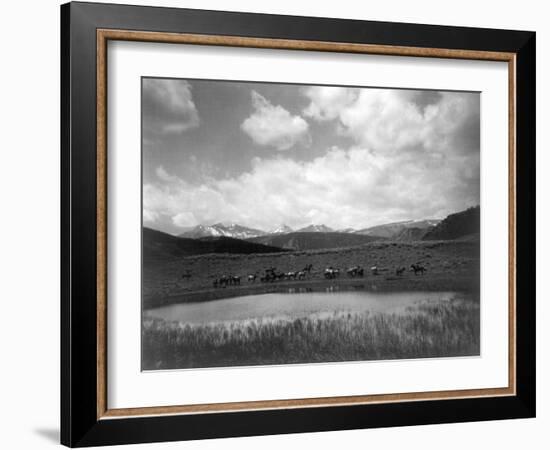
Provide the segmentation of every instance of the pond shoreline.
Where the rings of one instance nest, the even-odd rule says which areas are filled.
[[[338,315],[349,316],[365,314],[406,314],[420,304],[435,304],[452,301],[473,301],[474,295],[453,291],[404,291],[400,292],[390,291],[340,290],[335,292],[317,291],[310,291],[258,294],[230,298],[207,302],[181,303],[150,309],[145,312],[144,320],[158,319],[193,326],[201,325],[208,326],[218,323],[232,324],[251,321],[262,322],[293,321],[298,318],[316,319],[333,318]]]
[[[449,277],[442,274],[418,275],[420,276],[406,275],[401,277],[393,276],[378,276],[368,275],[362,278],[344,278],[329,280],[319,280],[285,281],[269,283],[263,283],[259,282],[249,283],[245,281],[239,286],[233,286],[222,288],[213,288],[180,293],[162,297],[151,297],[143,299],[143,306],[144,310],[181,303],[202,302],[252,295],[275,293],[291,293],[307,292],[351,291],[356,290],[389,292],[418,291],[451,291],[474,292],[479,290],[479,277],[465,275]]]

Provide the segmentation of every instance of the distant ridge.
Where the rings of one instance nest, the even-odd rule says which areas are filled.
[[[456,239],[480,233],[480,206],[475,206],[460,212],[449,215],[423,237],[423,240],[449,240]]]
[[[323,233],[335,231],[331,228],[323,224],[319,225],[313,224],[297,230],[295,231],[298,232],[323,232]]]
[[[180,234],[179,237],[191,238],[195,239],[209,236],[222,237],[220,236],[231,237],[241,239],[245,239],[267,234],[264,231],[257,229],[250,228],[240,225],[232,223],[233,224],[226,225],[222,223],[218,223],[211,225],[198,225],[190,230]]]
[[[353,228],[350,227],[346,228],[337,230],[335,231],[342,233],[354,233],[357,231]]]
[[[412,220],[388,223],[363,229],[356,231],[357,234],[376,236],[384,237],[390,239],[398,240],[402,241],[407,240],[418,240],[422,238],[424,234],[441,221],[440,219],[426,219],[424,220]],[[409,229],[414,229],[417,231],[411,232],[405,231]]]
[[[300,231],[286,234],[262,236],[249,239],[250,242],[254,242],[285,249],[300,250],[313,250],[322,249],[351,247],[365,244],[373,241],[385,239],[379,237],[337,232],[298,232]]]
[[[189,229],[178,235],[179,237],[195,239],[206,237],[231,237],[239,239],[248,239],[261,236],[285,234],[295,232],[292,228],[287,225],[283,224],[276,228],[270,231],[265,231],[258,229],[248,227],[233,223],[229,224],[219,223],[209,225],[205,225],[201,224]],[[312,224],[295,231],[299,232],[333,232],[333,229],[325,225],[320,225]],[[352,232],[352,229],[348,229],[342,232]]]
[[[169,257],[180,257],[212,253],[231,253],[235,254],[268,253],[282,252],[286,250],[275,247],[227,237],[209,237],[201,239],[194,239],[174,236],[152,229],[144,227],[142,236],[143,242],[143,256],[145,260],[156,259],[163,259]]]
[[[242,247],[237,250],[238,245],[226,241],[206,238],[223,238],[239,240],[274,247],[269,251],[279,251],[283,249],[305,250],[354,246],[375,240],[391,240],[401,242],[406,242],[422,240],[446,240],[459,238],[471,234],[479,233],[479,205],[451,215],[443,220],[437,219],[408,220],[388,223],[357,230],[350,228],[335,230],[323,224],[314,224],[295,230],[287,225],[283,224],[269,231],[252,228],[234,223],[226,224],[222,222],[210,225],[198,225],[181,233],[178,237],[184,239],[199,240],[203,242],[203,248],[196,247],[202,244],[187,245],[185,252],[203,253],[207,247],[213,252],[219,251],[253,253],[253,250]],[[177,246],[182,247],[181,241]],[[257,250],[262,253],[262,248]]]
[[[282,224],[282,225],[266,234],[285,234],[290,233],[294,231],[292,228],[284,224]]]

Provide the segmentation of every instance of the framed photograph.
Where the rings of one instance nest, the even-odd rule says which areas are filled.
[[[70,447],[535,417],[535,32],[83,3],[71,3],[61,6],[61,157],[62,245],[61,352],[62,358],[61,441]]]

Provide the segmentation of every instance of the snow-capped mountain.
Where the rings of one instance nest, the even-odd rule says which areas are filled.
[[[331,228],[327,226],[322,224],[320,225],[313,224],[306,227],[297,230],[297,232],[332,232],[335,231]]]
[[[272,235],[279,234],[285,234],[293,232],[294,230],[290,227],[284,224],[269,232],[269,234],[274,234]]]
[[[226,225],[222,223],[217,223],[212,225],[198,225],[192,229],[180,234],[179,237],[193,238],[195,239],[205,237],[218,237],[222,236],[240,239],[246,239],[261,236],[267,234],[263,231],[246,227],[233,223]]]

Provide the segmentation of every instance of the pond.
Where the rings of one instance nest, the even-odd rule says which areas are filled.
[[[335,314],[358,313],[404,313],[408,307],[424,301],[449,301],[457,294],[453,292],[375,292],[363,290],[337,292],[298,292],[270,293],[237,297],[204,302],[182,303],[150,309],[145,311],[146,316],[196,325],[217,322],[231,322],[262,319],[278,319],[289,320],[305,317],[322,317]]]

